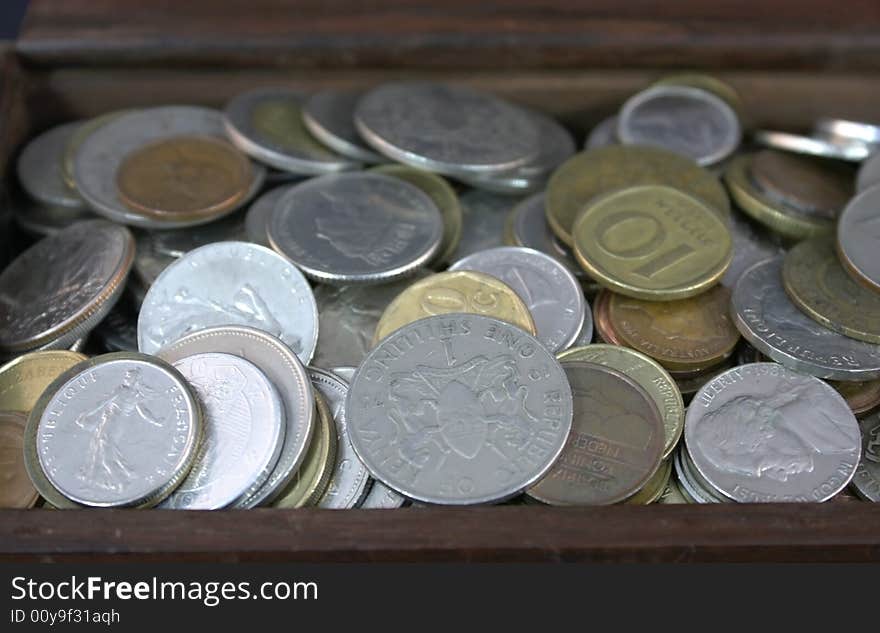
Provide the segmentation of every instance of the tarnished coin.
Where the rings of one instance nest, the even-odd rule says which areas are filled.
[[[18,412],[2,411],[0,415],[0,508],[21,509],[33,507],[39,496],[28,476],[24,462],[24,435],[27,418],[25,414]]]
[[[596,296],[593,303],[594,321],[597,334],[600,342],[618,346],[625,346],[623,341],[614,329],[610,319],[609,310],[609,304],[612,292],[602,289]]]
[[[37,349],[64,349],[94,328],[120,297],[134,257],[134,239],[127,229],[103,220],[91,220],[78,223],[38,242],[15,259],[0,275],[0,356]]]
[[[852,487],[861,498],[874,502],[880,502],[880,413],[876,413],[859,421],[862,439],[862,448],[861,457],[852,480]]]
[[[204,438],[189,475],[158,507],[170,509],[216,509],[235,506],[257,490],[265,482],[279,457],[285,430],[284,410],[279,393],[266,376],[254,365],[241,357],[222,353],[202,353],[180,359],[173,364],[194,389],[202,406],[204,421]]]
[[[554,505],[604,505],[619,502],[638,492],[656,472],[661,462],[664,444],[664,430],[661,414],[650,395],[634,380],[613,368],[581,361],[564,361],[562,365],[574,396],[574,411],[572,428],[559,459],[544,477],[528,489],[527,494],[540,501]]]
[[[297,268],[280,255],[262,246],[243,242],[217,242],[194,250],[178,260],[163,272],[148,291],[138,318],[138,339],[141,352],[153,353],[188,334],[211,326],[242,325],[257,328],[281,339],[306,363],[312,358],[318,335],[317,309],[311,288]]]
[[[729,218],[729,227],[733,245],[733,254],[731,263],[720,280],[720,284],[732,290],[741,274],[748,268],[756,263],[782,254],[783,250],[780,244],[772,239],[773,234],[764,230],[760,230],[754,225],[742,214],[738,212],[732,212]]]
[[[36,137],[27,144],[17,160],[17,175],[22,186],[29,196],[42,204],[76,210],[85,209],[85,203],[75,190],[63,178],[63,154],[69,140],[80,126],[82,122],[73,122],[54,127]]]
[[[864,191],[853,198],[840,215],[837,226],[838,253],[845,268],[859,282],[876,292],[880,292],[880,260],[877,256],[880,239],[880,187],[874,187]]]
[[[876,185],[880,184],[880,152],[877,152],[862,163],[858,171],[856,181],[856,191],[860,193]]]
[[[479,251],[504,245],[504,235],[507,216],[509,212],[517,202],[517,199],[481,190],[468,190],[459,197],[463,219],[462,235],[457,249],[451,257],[452,262]]]
[[[585,207],[572,229],[576,257],[589,274],[601,284],[621,294],[646,300],[665,301],[695,296],[717,283],[732,260],[732,241],[729,229],[716,213],[697,198],[669,187],[650,185],[623,189],[594,200]]]
[[[372,479],[369,491],[359,506],[362,509],[394,509],[402,507],[406,503],[406,498],[379,481]]]
[[[862,142],[870,144],[880,144],[880,125],[873,123],[823,117],[816,121],[814,125],[814,132],[834,138],[845,139]]]
[[[412,500],[453,505],[495,502],[514,496],[534,483],[551,467],[559,455],[571,428],[572,398],[565,375],[555,358],[532,335],[498,320],[478,315],[453,314],[418,320],[394,333],[377,346],[359,367],[351,383],[347,406],[350,437],[357,453],[375,478]]]
[[[584,149],[587,150],[595,149],[611,145],[620,144],[617,137],[618,115],[612,115],[603,119],[592,128],[585,142]]]
[[[450,271],[467,270],[485,273],[499,279],[512,288],[527,306],[535,324],[538,339],[553,353],[569,347],[580,333],[586,309],[586,303],[579,283],[566,267],[551,257],[532,249],[508,246],[481,251],[459,260],[450,267]]]
[[[510,323],[534,335],[536,328],[529,309],[513,289],[495,277],[472,271],[450,271],[429,276],[411,285],[394,299],[384,311],[377,325],[373,339],[374,345],[405,325],[430,316],[457,313],[479,314]]]
[[[272,215],[283,197],[294,185],[278,186],[261,195],[248,209],[245,221],[245,227],[248,240],[257,244],[272,248],[268,236],[268,225]]]
[[[852,381],[828,381],[828,383],[842,395],[848,404],[854,415],[859,416],[872,412],[880,406],[880,380],[873,380],[864,382]]]
[[[858,162],[867,158],[872,153],[872,145],[863,142],[850,140],[843,140],[817,136],[807,136],[785,132],[762,130],[756,130],[752,136],[753,140],[760,145],[779,150],[819,157]]]
[[[710,165],[720,162],[733,153],[739,145],[742,133],[738,116],[731,106],[711,92],[689,86],[668,84],[653,86],[634,95],[623,105],[618,119],[617,135],[623,144],[658,146],[695,160],[699,165]]]
[[[66,350],[52,350],[29,353],[19,357],[0,367],[0,411],[16,411],[28,414],[49,385],[60,375],[88,357],[83,354]]]
[[[357,163],[334,152],[316,140],[307,129],[302,117],[302,105],[305,99],[301,93],[283,88],[264,88],[240,94],[226,104],[223,114],[223,124],[227,134],[234,144],[253,158],[278,169],[304,175],[319,175],[356,168]]]
[[[623,501],[623,503],[631,505],[646,505],[654,503],[658,501],[666,489],[669,483],[672,471],[672,465],[671,460],[664,460],[658,469],[648,482],[635,494]]]
[[[196,455],[203,429],[200,407],[187,382],[179,372],[162,361],[142,354],[114,353],[84,361],[58,377],[41,397],[29,417],[28,427],[33,426],[33,446],[27,445],[32,433],[26,433],[26,461],[31,454],[36,463],[26,462],[29,474],[41,495],[54,505],[58,493],[78,504],[99,507],[148,507],[160,502],[186,477]],[[41,484],[45,480],[53,490],[47,493]]]
[[[781,258],[759,263],[746,271],[739,279],[732,295],[731,316],[744,338],[763,354],[791,369],[822,378],[862,381],[880,378],[880,346],[846,337],[821,325],[800,311],[789,299],[783,287]]]
[[[310,180],[291,189],[279,202],[269,224],[269,239],[274,249],[296,264],[313,279],[327,283],[383,283],[407,275],[432,259],[440,247],[444,229],[442,216],[433,200],[419,188],[400,179],[373,172],[356,172],[347,174],[330,175]]]
[[[361,93],[354,91],[324,90],[312,95],[302,104],[303,121],[309,132],[322,143],[341,155],[362,163],[380,163],[384,161],[384,157],[374,152],[364,143],[354,124],[354,114],[357,103],[361,97]]]
[[[686,416],[685,441],[696,470],[719,494],[740,502],[825,501],[846,487],[858,466],[861,444],[858,424],[843,398],[827,384],[813,377],[795,372],[775,363],[756,363],[731,369],[704,386],[691,403]]]
[[[501,173],[521,166],[538,156],[540,151],[539,134],[535,122],[526,111],[489,94],[468,88],[437,83],[408,81],[386,83],[367,92],[358,103],[355,114],[355,124],[363,139],[380,153],[394,160],[414,167],[452,176]]]

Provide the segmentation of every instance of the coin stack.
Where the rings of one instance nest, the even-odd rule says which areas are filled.
[[[660,79],[625,101],[618,113],[595,126],[579,154],[570,131],[550,116],[472,88],[419,81],[391,82],[360,93],[330,90],[308,95],[282,86],[238,94],[223,108],[167,106],[116,112],[50,129],[30,142],[19,155],[18,174],[28,203],[17,206],[18,224],[36,240],[0,274],[0,430],[2,507],[202,509],[315,506],[332,509],[500,503],[571,505],[793,501],[880,497],[880,269],[871,251],[880,213],[880,162],[866,160],[857,175],[847,161],[861,160],[880,144],[880,126],[823,118],[809,136],[757,131],[752,138],[765,149],[744,151],[745,111],[737,91],[714,77],[684,73]]]

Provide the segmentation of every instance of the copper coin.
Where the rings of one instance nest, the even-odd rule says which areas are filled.
[[[26,421],[26,415],[18,412],[0,412],[0,508],[30,508],[35,504],[39,496],[28,475],[24,463],[24,455],[23,440]]]
[[[624,345],[611,324],[608,312],[608,305],[611,291],[603,289],[596,296],[593,305],[593,317],[596,331],[599,337],[604,343],[622,346]]]
[[[844,398],[854,414],[858,416],[866,414],[872,411],[880,406],[880,380],[866,381],[834,381],[830,380],[827,382],[839,392]]]

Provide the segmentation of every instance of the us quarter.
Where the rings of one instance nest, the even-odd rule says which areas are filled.
[[[323,90],[312,95],[305,101],[302,111],[305,126],[318,140],[341,155],[356,161],[372,164],[384,162],[385,158],[368,148],[360,137],[354,124],[354,111],[362,94],[352,91]]]
[[[880,502],[880,412],[876,412],[864,418],[859,422],[862,438],[862,449],[861,458],[852,481],[852,486],[861,498],[874,502]]]
[[[46,205],[78,210],[85,208],[85,203],[75,190],[63,179],[62,159],[67,143],[80,126],[81,122],[73,122],[54,127],[36,137],[26,145],[17,162],[17,174],[22,186],[30,197]]]

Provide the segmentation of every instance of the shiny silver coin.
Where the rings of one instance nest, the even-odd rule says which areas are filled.
[[[146,217],[130,210],[119,200],[116,182],[117,170],[126,156],[148,143],[180,135],[203,135],[225,139],[220,111],[192,106],[164,106],[131,112],[120,116],[98,128],[85,139],[79,147],[74,158],[74,178],[79,193],[96,213],[114,221],[144,228],[177,228],[213,222],[217,217],[198,218],[184,221],[174,220],[165,221]],[[260,188],[265,178],[265,168],[252,162],[253,179],[250,191],[237,206],[229,209],[228,214],[247,204]]]
[[[740,213],[732,210],[728,219],[728,224],[733,242],[733,256],[730,265],[719,282],[726,287],[732,289],[743,272],[754,264],[767,259],[783,255],[785,250],[779,244],[773,240],[770,232],[756,228]]]
[[[245,221],[245,227],[247,238],[251,242],[271,248],[268,235],[268,224],[272,214],[282,198],[294,185],[287,185],[274,188],[260,196],[248,209]]]
[[[594,126],[587,137],[584,146],[586,150],[599,148],[620,143],[617,137],[618,115],[612,115],[607,117]]]
[[[406,502],[406,498],[388,487],[381,482],[372,479],[369,491],[361,503],[358,507],[362,509],[394,509],[402,507]]]
[[[346,400],[349,390],[349,385],[336,375],[318,368],[309,368],[308,372],[314,386],[324,398],[331,411],[336,427],[338,443],[338,449],[336,463],[327,489],[317,504],[318,507],[328,509],[347,509],[355,507],[363,500],[368,489],[369,477],[367,470],[352,447],[347,421],[347,405]]]
[[[171,363],[192,355],[206,353],[218,353],[231,354],[248,360],[260,370],[278,390],[284,406],[285,430],[281,453],[274,468],[263,486],[239,503],[239,507],[254,507],[269,503],[277,497],[293,479],[304,459],[317,423],[315,402],[311,383],[303,365],[289,347],[274,336],[253,328],[242,326],[213,327],[190,334],[159,351],[158,356]]]
[[[223,120],[226,133],[237,147],[255,159],[280,170],[306,175],[317,175],[337,172],[357,168],[357,163],[337,154],[314,139],[306,128],[302,118],[302,108],[305,98],[300,92],[282,88],[269,88],[250,91],[237,96],[227,103],[223,113]]]
[[[313,136],[328,147],[342,155],[356,161],[372,164],[385,162],[385,158],[370,149],[361,138],[354,124],[354,114],[357,103],[361,97],[361,93],[353,91],[324,90],[310,96],[303,105],[302,110],[303,120],[306,127]]]
[[[880,413],[876,412],[864,418],[859,423],[862,436],[862,451],[860,461],[850,485],[861,498],[874,502],[880,502]]]
[[[150,288],[144,300],[138,319],[138,339],[141,352],[153,353],[190,333],[213,326],[240,325],[253,327],[276,336],[292,349],[304,363],[309,362],[315,349],[318,333],[318,316],[314,296],[308,283],[296,267],[277,253],[258,245],[242,242],[219,242],[196,249],[177,260],[164,271]]]
[[[355,111],[355,124],[363,139],[380,153],[396,161],[421,169],[451,176],[472,176],[498,174],[523,166],[537,157],[541,150],[537,126],[527,112],[487,93],[467,88],[437,83],[411,81],[387,83],[365,93]]]
[[[305,274],[318,281],[335,284],[360,283],[384,283],[409,274],[430,260],[439,249],[444,229],[441,213],[432,199],[419,188],[400,179],[373,172],[354,172],[324,176],[295,186],[280,201],[269,222],[269,238],[273,248],[301,268]]]
[[[861,448],[861,439],[858,424],[845,400],[828,384],[814,377],[795,372],[775,363],[756,363],[730,369],[709,382],[696,394],[687,411],[685,426],[685,441],[696,471],[721,495],[739,502],[826,501],[847,486],[858,465]]]
[[[470,190],[465,192],[460,196],[459,200],[462,211],[462,235],[457,249],[451,258],[453,261],[467,256],[476,252],[504,245],[504,233],[507,216],[511,209],[517,204],[518,200],[511,197],[479,190]]]
[[[688,503],[709,504],[719,502],[715,495],[711,495],[694,481],[691,477],[690,471],[685,468],[683,457],[687,449],[682,445],[674,454],[673,458],[673,468],[682,493],[683,493]]]
[[[872,150],[870,145],[855,141],[841,141],[818,137],[806,136],[784,132],[761,130],[756,130],[753,134],[753,140],[760,145],[785,151],[827,158],[859,162],[868,157]]]
[[[594,328],[592,310],[588,303],[585,306],[584,320],[581,329],[576,338],[568,347],[570,348],[583,347],[591,344],[593,340]]]
[[[692,159],[702,166],[715,164],[730,156],[740,144],[742,132],[737,113],[723,100],[709,92],[698,88],[676,85],[658,85],[642,91],[631,97],[621,109],[618,122],[617,135],[622,143],[660,147]]]
[[[814,130],[817,134],[824,135],[835,138],[871,144],[880,144],[880,125],[862,122],[830,118],[821,118],[814,124]]]
[[[198,454],[188,476],[173,493],[158,506],[169,509],[208,510],[235,506],[261,487],[278,461],[283,441],[285,427],[284,410],[279,393],[267,377],[252,363],[235,355],[220,353],[203,353],[179,359],[173,363],[194,389],[202,406],[204,422],[204,437]]]
[[[40,469],[53,487],[77,504],[100,507],[138,507],[155,505],[169,494],[187,474],[193,462],[202,435],[202,420],[199,406],[189,386],[179,372],[166,364],[144,355],[121,353],[97,357],[76,365],[52,384],[36,406],[36,447]]]
[[[731,314],[737,328],[745,339],[766,356],[793,370],[826,379],[858,381],[871,380],[880,377],[880,345],[863,342],[844,336],[824,327],[799,310],[791,301],[784,290],[782,278],[782,258],[761,262],[746,270],[740,277],[732,293]]]
[[[579,335],[585,319],[586,303],[580,284],[574,276],[566,267],[550,256],[532,249],[522,247],[506,246],[478,252],[456,261],[448,270],[469,270],[488,274],[504,282],[513,289],[529,309],[537,330],[537,338],[552,352],[558,352],[570,346]]]
[[[513,240],[517,245],[535,249],[553,257],[562,263],[578,278],[583,278],[587,275],[574,257],[570,249],[557,238],[553,233],[547,222],[545,210],[545,193],[541,192],[533,195],[520,202],[511,212],[513,216],[510,220],[508,238]]]
[[[868,189],[880,184],[880,152],[877,152],[863,162],[859,169],[856,180],[856,191],[860,193]]]
[[[73,122],[54,127],[36,137],[27,144],[17,160],[17,175],[22,186],[29,196],[42,204],[72,210],[85,209],[85,203],[78,193],[65,182],[62,171],[63,157],[67,144],[71,137],[80,126],[81,122]]]
[[[30,235],[38,238],[54,234],[76,222],[96,218],[96,216],[84,206],[78,208],[51,206],[32,201],[20,201],[15,204],[12,212],[15,223],[25,232]]]
[[[382,341],[361,364],[352,381],[347,404],[349,432],[355,450],[374,477],[408,498],[423,502],[453,505],[488,503],[507,499],[525,490],[549,470],[561,452],[571,428],[573,400],[566,376],[556,359],[538,340],[514,326],[480,315],[447,315],[426,318],[405,326]]]
[[[64,349],[93,329],[109,311],[120,297],[134,257],[134,240],[128,229],[103,220],[91,220],[78,223],[38,242],[20,255],[0,273],[0,356],[40,349]]]
[[[872,187],[856,195],[846,206],[838,219],[837,230],[838,252],[844,265],[858,280],[880,293],[880,258],[877,251],[880,246],[880,187]]]
[[[338,376],[348,383],[350,383],[357,369],[357,366],[338,366],[330,368],[330,371],[337,376]]]
[[[243,213],[237,213],[207,224],[180,230],[154,231],[146,231],[147,237],[150,243],[150,250],[160,256],[179,258],[199,247],[223,241],[247,241]]]
[[[703,478],[686,449],[679,452],[680,456],[681,465],[686,476],[693,487],[697,490],[699,494],[705,497],[709,503],[728,503],[732,500],[719,494],[705,478]]]

